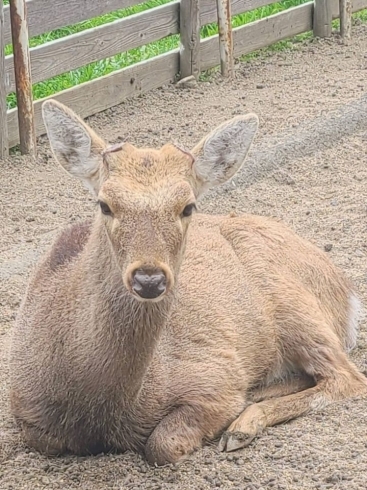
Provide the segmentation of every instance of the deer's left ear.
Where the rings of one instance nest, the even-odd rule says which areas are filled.
[[[197,182],[198,195],[208,188],[222,184],[234,176],[242,166],[244,162],[258,128],[259,120],[256,114],[249,114],[244,116],[238,116],[222,124],[202,140],[198,144],[192,151],[195,158],[195,162],[193,168]]]
[[[97,195],[101,184],[102,174],[102,159],[101,152],[107,147],[103,141],[86,123],[67,107],[56,101],[51,99],[44,102],[42,106],[42,113],[43,119],[49,139],[52,151],[56,159],[66,171],[83,182],[87,188]]]

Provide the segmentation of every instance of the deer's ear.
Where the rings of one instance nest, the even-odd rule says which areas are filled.
[[[204,138],[198,144],[192,151],[195,159],[194,168],[197,184],[199,194],[208,188],[222,184],[234,176],[242,166],[244,162],[258,128],[259,121],[257,115],[253,114],[249,114],[244,116],[238,116],[222,124]]]
[[[101,184],[102,152],[106,146],[102,139],[97,136],[91,128],[87,125],[72,111],[62,104],[54,100],[46,100],[42,106],[42,115],[53,154],[62,167],[69,173],[80,180],[93,192],[97,194]]]

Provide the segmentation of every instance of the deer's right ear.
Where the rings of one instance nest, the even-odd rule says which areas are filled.
[[[101,183],[102,158],[101,153],[106,146],[104,142],[72,111],[62,104],[54,100],[46,100],[42,106],[42,114],[52,151],[56,159],[67,172],[79,179],[86,185],[88,189],[97,194]]]
[[[192,151],[195,161],[193,167],[196,178],[197,195],[201,195],[207,189],[214,186],[220,185],[233,177],[242,166],[249,150],[258,128],[259,120],[257,115],[252,113],[242,116],[237,116],[223,123],[219,126],[206,137],[201,140]]]

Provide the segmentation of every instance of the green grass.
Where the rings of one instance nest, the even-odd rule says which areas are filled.
[[[33,89],[34,99],[40,99],[54,94],[60,91],[105,75],[117,70],[177,48],[179,44],[179,35],[174,35],[146,45],[97,62],[92,63],[80,68],[60,75],[40,83],[34,84]],[[117,11],[71,26],[60,29],[30,39],[30,46],[34,47],[78,32],[98,26],[171,2],[173,0],[150,0],[145,3],[132,7]],[[305,3],[310,0],[282,0],[276,3],[242,14],[232,17],[232,27],[238,27],[274,14],[286,9]],[[216,24],[210,24],[201,29],[202,38],[208,37],[217,34],[218,29]],[[8,108],[16,108],[16,96],[13,92],[7,98]],[[290,43],[285,42],[274,45],[273,49],[281,49]],[[6,46],[6,54],[12,54],[12,46]],[[367,18],[367,10],[364,14]],[[7,4],[8,0],[3,1]]]

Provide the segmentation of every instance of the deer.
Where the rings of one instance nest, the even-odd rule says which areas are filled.
[[[357,341],[361,302],[352,283],[322,249],[292,231],[289,226],[275,218],[233,213],[228,215],[200,214],[198,202],[205,192],[230,180],[242,168],[258,130],[259,117],[253,113],[237,116],[220,124],[191,150],[169,142],[159,149],[139,148],[128,142],[110,147],[81,117],[61,103],[51,99],[42,104],[42,115],[54,159],[72,176],[82,181],[95,197],[95,218],[68,226],[60,233],[32,271],[13,329],[10,353],[10,410],[26,444],[41,453],[56,456],[64,454],[90,455],[108,452],[136,451],[152,465],[179,464],[207,443],[217,444],[218,451],[234,451],[246,447],[268,427],[300,417],[334,402],[363,395],[367,390],[366,378],[348,356]]]

